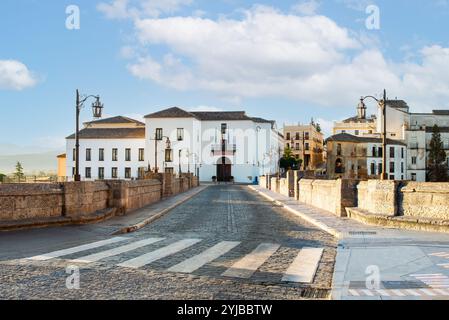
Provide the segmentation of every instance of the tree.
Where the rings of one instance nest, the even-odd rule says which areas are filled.
[[[20,182],[25,176],[23,172],[23,168],[20,162],[17,162],[16,166],[16,170],[14,174],[14,175],[19,181]]]
[[[295,170],[299,169],[300,165],[303,162],[299,159],[296,159],[294,155],[293,154],[292,149],[288,147],[284,150],[284,154],[280,161],[280,167],[286,170],[294,169]]]
[[[446,161],[446,155],[441,138],[439,127],[436,124],[433,128],[432,138],[430,142],[430,147],[428,161],[428,177],[431,182],[445,182],[449,181],[448,171],[448,167]]]
[[[322,130],[321,127],[319,123],[316,123],[316,126],[315,126],[318,133],[321,133]]]
[[[0,174],[0,184],[2,181],[3,183],[6,177],[6,175],[1,173]]]

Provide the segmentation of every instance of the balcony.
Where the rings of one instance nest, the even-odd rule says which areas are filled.
[[[234,144],[214,144],[216,145],[212,145],[211,150],[213,156],[234,156],[236,152],[236,145]]]

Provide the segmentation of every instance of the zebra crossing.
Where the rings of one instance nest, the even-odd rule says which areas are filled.
[[[436,252],[429,255],[431,256],[439,258],[449,259],[449,252]],[[449,269],[449,263],[439,263],[441,264],[436,264],[440,267],[447,269]]]
[[[139,269],[160,260],[179,254],[185,259],[178,263],[165,269],[165,272],[190,274],[220,258],[225,256],[243,244],[239,241],[222,241],[217,243],[198,253],[190,257],[185,258],[185,252],[200,244],[204,240],[193,238],[172,240],[161,237],[152,237],[138,240],[131,237],[115,237],[78,246],[63,249],[25,258],[26,261],[44,262],[54,259],[62,259],[69,255],[68,263],[89,265],[113,257],[121,262],[114,262],[115,266],[122,268]],[[269,243],[261,243],[250,252],[239,257],[234,252],[232,258],[236,261],[220,275],[225,278],[250,279],[281,248],[281,244]],[[323,248],[302,248],[287,268],[280,281],[285,282],[310,284],[314,281],[324,250]],[[151,247],[164,241],[172,242],[162,247],[153,248]],[[142,252],[146,250],[144,254],[136,255]],[[79,257],[73,258],[74,255],[80,255]]]

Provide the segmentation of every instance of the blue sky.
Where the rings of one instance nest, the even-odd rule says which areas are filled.
[[[359,96],[380,93],[385,86],[391,98],[397,97],[408,101],[414,111],[449,108],[449,2],[445,0],[390,0],[386,1],[344,0],[311,1],[167,0],[78,0],[64,1],[1,0],[0,5],[0,106],[2,113],[0,144],[62,148],[65,136],[73,132],[75,88],[79,88],[85,94],[101,94],[107,115],[127,115],[137,117],[174,105],[197,110],[244,110],[252,115],[277,120],[279,124],[311,121],[312,117],[319,120],[328,131],[332,121],[352,116]],[[65,25],[67,5],[77,5],[81,11],[80,30],[68,30]],[[380,30],[368,30],[364,24],[368,16],[364,9],[374,3],[380,10]],[[90,120],[90,110],[83,110],[83,120]]]

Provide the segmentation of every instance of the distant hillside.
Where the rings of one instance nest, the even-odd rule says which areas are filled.
[[[22,165],[24,169],[25,174],[34,174],[40,171],[50,172],[57,172],[57,155],[63,153],[63,151],[48,151],[48,152],[29,154],[5,155],[0,155],[0,173],[9,174],[14,173],[16,164],[19,161]]]

